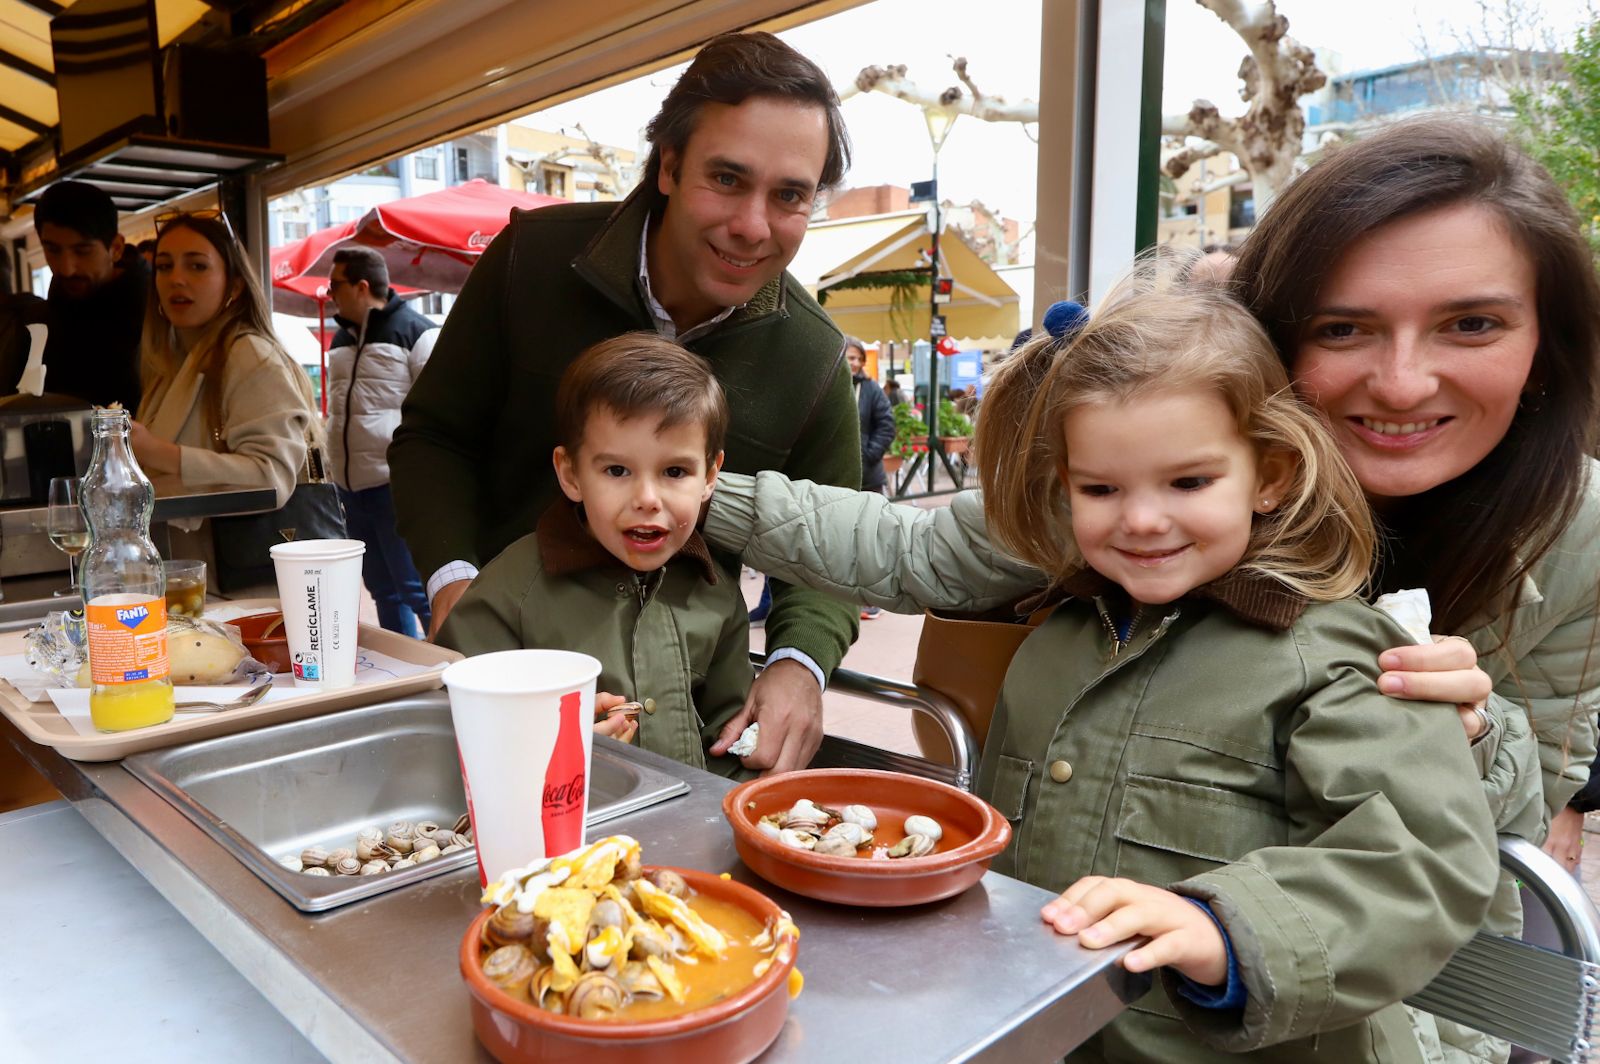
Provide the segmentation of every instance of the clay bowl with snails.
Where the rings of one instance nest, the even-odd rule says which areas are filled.
[[[723,811],[733,830],[736,851],[751,870],[773,884],[815,900],[871,907],[892,907],[922,904],[954,896],[974,886],[1011,839],[1010,825],[998,811],[970,793],[936,781],[900,773],[851,769],[814,769],[758,778],[737,786],[724,797]],[[779,838],[770,822],[805,801],[832,812],[865,806],[874,821],[871,842],[850,855],[814,852]],[[892,857],[888,855],[907,839],[906,822],[915,816],[934,820],[941,834],[931,852]]]

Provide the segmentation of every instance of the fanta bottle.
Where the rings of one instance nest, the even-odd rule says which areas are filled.
[[[82,499],[91,542],[84,556],[82,575],[92,688],[90,695],[91,720],[103,731],[122,731],[166,722],[174,715],[174,696],[170,675],[166,626],[165,578],[161,559],[148,534],[155,492],[133,457],[129,444],[130,416],[125,409],[96,409],[93,416],[94,452],[82,484]]]

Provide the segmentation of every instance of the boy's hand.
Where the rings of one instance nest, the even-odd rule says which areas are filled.
[[[624,713],[611,715],[609,711],[628,702],[624,697],[603,692],[596,692],[594,733],[611,737],[625,743],[632,742],[639,728],[636,716]]]
[[[1105,948],[1134,937],[1147,936],[1151,941],[1127,954],[1121,962],[1129,972],[1143,972],[1159,967],[1172,967],[1196,983],[1206,986],[1221,986],[1227,979],[1227,951],[1222,935],[1210,917],[1196,905],[1171,891],[1125,879],[1093,876],[1080,879],[1040,911],[1044,921],[1061,934],[1077,934],[1081,944],[1092,949]]]
[[[790,659],[783,659],[764,668],[753,683],[745,705],[725,726],[709,752],[721,756],[750,723],[759,721],[762,726],[756,751],[740,760],[746,767],[774,774],[805,768],[820,746],[822,735],[822,693],[812,673],[804,666]]]

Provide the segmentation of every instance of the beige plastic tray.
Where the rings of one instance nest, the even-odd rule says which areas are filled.
[[[444,667],[462,658],[459,653],[363,623],[358,630],[358,645],[407,662],[432,666],[427,672],[388,681],[365,684],[328,693],[317,692],[234,711],[202,715],[126,732],[82,735],[48,702],[31,702],[6,680],[0,678],[0,710],[30,741],[51,747],[68,759],[90,762],[118,760],[131,754],[297,720],[439,688]],[[0,655],[21,653],[24,648],[22,631],[0,635]],[[229,606],[260,607],[258,613],[279,608],[276,600],[230,601]]]

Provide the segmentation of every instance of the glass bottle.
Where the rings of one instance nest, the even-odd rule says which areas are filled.
[[[166,722],[174,715],[174,694],[170,676],[166,623],[165,578],[161,559],[148,534],[155,492],[135,460],[129,444],[130,416],[125,409],[96,409],[93,416],[94,452],[80,488],[90,537],[81,572],[92,682],[90,705],[92,723],[102,731],[122,731]]]

